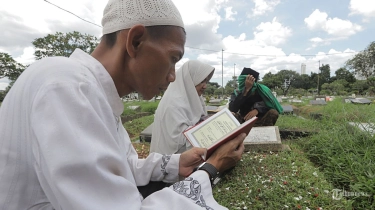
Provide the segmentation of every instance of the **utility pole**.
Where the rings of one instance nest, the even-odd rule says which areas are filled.
[[[224,97],[224,92],[223,79],[223,51],[224,51],[222,48],[222,100]]]
[[[317,91],[317,95],[319,95],[319,82],[320,68],[320,59],[319,61],[318,74],[318,82]]]
[[[236,64],[234,62],[234,74],[233,78],[234,82],[234,87],[236,90],[237,86],[237,85],[235,73],[235,68]]]

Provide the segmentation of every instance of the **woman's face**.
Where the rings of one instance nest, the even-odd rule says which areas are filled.
[[[212,71],[202,82],[195,86],[197,92],[200,97],[204,92],[204,91],[207,87],[207,84],[213,75],[214,71]]]

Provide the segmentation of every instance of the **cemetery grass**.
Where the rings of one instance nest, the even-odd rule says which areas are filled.
[[[225,175],[223,179],[213,190],[214,196],[219,203],[231,209],[330,209],[351,209],[351,202],[344,199],[336,201],[332,199],[332,192],[333,186],[326,179],[323,173],[309,161],[303,151],[296,144],[290,144],[292,151],[275,153],[271,152],[266,153],[250,152],[245,153],[236,168]]]
[[[158,100],[154,101],[140,101],[124,102],[124,110],[122,114],[123,116],[128,115],[133,115],[137,113],[137,111],[129,108],[131,106],[140,106],[140,112],[148,112],[152,114],[154,114],[157,107],[160,101],[161,100]]]
[[[320,110],[323,116],[318,125],[319,133],[300,140],[296,142],[307,155],[307,156],[324,174],[327,179],[335,188],[347,191],[366,195],[364,196],[352,196],[345,198],[351,202],[354,209],[375,209],[375,138],[368,133],[362,131],[348,125],[349,122],[368,123],[375,123],[375,108],[374,104],[368,105],[344,104],[340,99],[330,102]]]
[[[375,157],[375,149],[374,138],[355,129],[348,130],[347,122],[373,122],[375,118],[374,105],[363,105],[345,104],[337,100],[325,106],[319,106],[315,109],[309,106],[299,107],[321,113],[324,117],[320,120],[304,119],[294,116],[281,115],[276,125],[281,129],[296,129],[318,131],[307,137],[287,140],[283,139],[283,143],[289,145],[293,151],[287,152],[253,152],[245,153],[236,168],[229,172],[213,190],[215,199],[221,204],[231,209],[371,209],[375,209],[375,167],[374,163]],[[136,139],[141,131],[153,122],[153,116],[139,118],[139,129],[136,125],[125,125],[128,131],[134,129],[130,133],[134,133]],[[344,197],[339,200],[333,200],[332,195],[333,189],[343,189],[348,192],[366,193],[366,196],[356,196]],[[147,157],[149,147],[149,143],[133,143],[141,157]]]

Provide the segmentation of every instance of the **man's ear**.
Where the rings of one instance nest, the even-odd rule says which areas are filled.
[[[136,56],[140,49],[144,41],[146,40],[147,36],[147,30],[145,26],[143,25],[135,25],[129,30],[126,42],[127,51],[130,57],[132,58],[136,57]]]

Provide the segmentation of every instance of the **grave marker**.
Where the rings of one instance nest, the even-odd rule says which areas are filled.
[[[140,133],[140,138],[139,136],[140,142],[151,142],[152,135],[152,131],[153,123],[151,124],[145,129]]]
[[[310,104],[313,105],[326,105],[327,104],[325,100],[310,100]]]
[[[356,128],[360,129],[360,130],[369,134],[372,136],[374,136],[375,132],[375,127],[374,123],[363,123],[353,122],[349,122],[349,125]]]
[[[260,150],[263,151],[280,151],[284,149],[283,145],[281,144],[281,140],[279,131],[278,126],[265,126],[261,127],[253,127],[250,132],[248,136],[245,138],[244,143],[245,147],[245,151],[251,151],[249,150],[256,151]]]
[[[283,110],[283,114],[293,114],[293,107],[290,105],[282,105]]]

